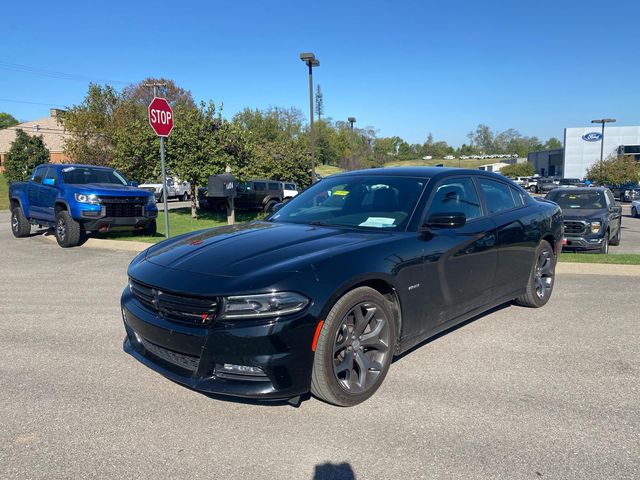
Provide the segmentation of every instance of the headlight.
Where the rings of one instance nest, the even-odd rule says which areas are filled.
[[[147,202],[148,205],[156,205],[155,195],[151,194],[153,195],[149,195]]]
[[[83,203],[95,205],[99,205],[100,203],[100,199],[94,194],[89,194],[75,193],[74,196],[76,201],[80,203]]]
[[[273,292],[275,293],[239,296],[224,297],[222,311],[220,318],[225,319],[274,317],[298,312],[304,309],[309,303],[309,299],[302,295],[292,292]]]
[[[601,222],[597,221],[592,221],[591,224],[591,233],[596,234],[600,232],[601,228]]]

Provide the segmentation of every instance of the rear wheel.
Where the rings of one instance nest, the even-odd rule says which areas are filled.
[[[534,185],[533,185],[529,187],[530,192],[535,193],[539,192],[538,191],[537,187]]]
[[[538,308],[544,306],[550,298],[554,287],[555,269],[556,259],[551,246],[546,240],[542,240],[536,250],[534,262],[530,275],[525,294],[517,298],[516,301],[519,305],[534,308]]]
[[[395,323],[387,301],[378,291],[368,287],[359,287],[347,293],[339,299],[328,314],[318,338],[314,360],[311,389],[312,394],[325,401],[340,406],[352,406],[360,403],[372,396],[382,383],[389,369],[392,359],[396,336]]]
[[[620,244],[621,238],[621,224],[620,224],[617,231],[616,235],[610,240],[610,245],[612,245],[616,246]]]
[[[182,196],[181,197],[181,201],[183,201],[183,202],[188,200],[189,198],[188,194],[186,193],[188,192],[184,192]]]
[[[82,231],[80,223],[75,221],[71,216],[68,211],[62,210],[56,213],[56,222],[55,231],[56,239],[59,245],[64,248],[74,247],[80,244]]]
[[[278,202],[275,200],[271,200],[267,202],[264,207],[264,212],[266,213],[270,213],[272,212],[274,207]]]
[[[20,206],[15,206],[11,212],[11,226],[13,235],[18,238],[26,237],[30,234],[31,226],[28,220],[24,214]]]
[[[638,216],[638,211],[635,206],[633,208],[632,206],[631,213],[632,217],[638,217],[639,215]]]

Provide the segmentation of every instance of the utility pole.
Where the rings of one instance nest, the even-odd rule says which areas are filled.
[[[300,58],[308,67],[309,93],[310,115],[310,140],[311,162],[311,168],[312,174],[311,183],[315,183],[316,179],[315,166],[315,144],[314,129],[313,106],[313,67],[318,67],[320,63],[313,53],[307,52],[300,54]]]
[[[160,135],[160,148],[161,166],[163,199],[164,209],[165,231],[165,238],[170,238],[168,207],[168,197],[166,175],[165,153],[164,142],[164,137]],[[144,84],[144,86],[153,88],[153,93],[155,99],[157,97],[158,87],[166,86],[166,83],[161,83],[155,82],[150,84]]]

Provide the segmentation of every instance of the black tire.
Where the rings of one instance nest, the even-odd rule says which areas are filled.
[[[188,194],[186,193],[188,192],[184,192],[183,195],[182,195],[180,200],[184,202],[188,200],[189,198]]]
[[[632,207],[631,212],[632,217],[637,217],[639,216],[638,213],[637,209],[634,207]]]
[[[621,221],[616,234],[613,238],[610,239],[610,245],[618,246],[620,244],[621,240]]]
[[[545,305],[549,300],[553,291],[555,280],[555,273],[556,259],[551,246],[546,240],[542,240],[536,250],[532,267],[525,293],[516,299],[516,303],[522,306],[532,308],[539,308]]]
[[[163,190],[160,195],[157,201],[157,203],[163,203],[164,201],[164,190]]]
[[[81,243],[82,229],[80,223],[74,220],[67,210],[61,210],[56,213],[56,218],[55,231],[56,239],[59,245],[64,248],[68,248],[77,246]]]
[[[316,346],[312,375],[311,392],[317,397],[329,403],[340,406],[354,406],[370,398],[383,382],[392,361],[396,335],[395,321],[387,300],[377,291],[368,287],[359,287],[343,295],[334,305],[324,321]]]
[[[607,232],[603,240],[603,242],[600,249],[598,253],[604,254],[608,254],[609,252],[609,246],[610,242],[609,237],[609,232]]]
[[[538,191],[537,186],[533,185],[529,187],[530,192],[534,193],[538,193]]]
[[[148,236],[154,236],[157,232],[157,224],[155,219],[153,219],[145,226],[142,232],[143,235]]]
[[[11,211],[11,226],[13,235],[17,238],[21,238],[29,236],[31,230],[31,226],[28,220],[24,214],[20,206],[15,206]]]
[[[273,208],[278,202],[275,200],[270,200],[265,204],[264,208],[264,212],[267,213],[271,213],[273,209]]]

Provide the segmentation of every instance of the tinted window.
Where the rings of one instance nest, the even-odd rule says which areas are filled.
[[[271,217],[271,221],[370,229],[385,230],[402,230],[408,223],[427,180],[423,178],[371,176],[363,175],[352,176],[338,176],[322,180],[293,198]]]
[[[512,196],[517,207],[518,206],[523,206],[525,203],[524,194],[517,189],[510,186],[511,190]]]
[[[280,185],[278,183],[272,182],[268,184],[269,186],[269,190],[278,190],[280,189]]]
[[[266,183],[264,182],[254,182],[254,190],[257,191],[266,191]]]
[[[467,219],[477,218],[481,215],[480,204],[473,181],[469,178],[454,178],[441,183],[437,188],[430,205],[428,213],[430,215],[436,213],[464,213]]]
[[[295,184],[290,183],[286,183],[284,188],[288,190],[296,190],[296,188]]]
[[[38,167],[35,171],[33,177],[33,181],[37,183],[42,183],[42,179],[44,178],[47,168],[48,167],[44,166],[42,167]]]
[[[92,183],[101,184],[127,185],[127,182],[123,176],[119,173],[117,171],[105,168],[85,167],[67,167],[62,169],[62,177],[65,184],[88,184]]]
[[[488,212],[491,214],[510,209],[515,207],[516,205],[511,193],[511,187],[501,182],[495,181],[488,179],[480,178],[479,182],[484,194],[486,200]]]

